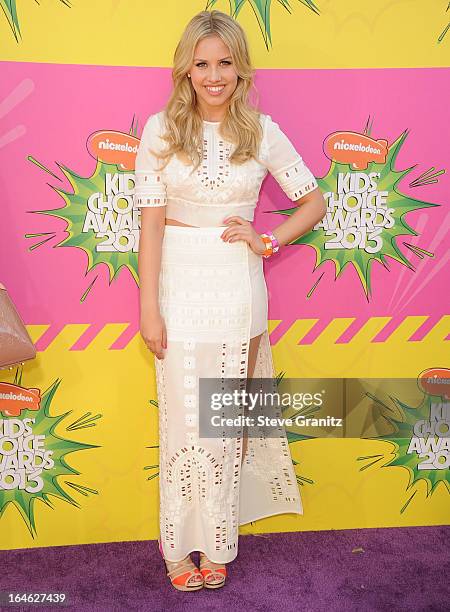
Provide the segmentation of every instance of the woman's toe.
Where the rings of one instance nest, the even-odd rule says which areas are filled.
[[[221,574],[215,574],[215,573],[210,575],[208,582],[212,584],[216,584],[223,581],[223,575]]]
[[[201,575],[197,575],[197,574],[190,578],[190,581],[195,584],[203,581],[203,577]]]

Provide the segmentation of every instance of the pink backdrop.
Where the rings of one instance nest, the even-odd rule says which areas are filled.
[[[297,318],[321,319],[302,342],[311,342],[333,317],[353,317],[357,319],[339,341],[347,341],[369,317],[377,316],[395,317],[375,340],[382,342],[406,315],[425,315],[429,318],[410,340],[420,340],[447,311],[444,286],[448,286],[448,249],[444,238],[450,215],[443,204],[448,190],[448,174],[441,175],[438,183],[412,188],[408,183],[433,165],[438,171],[446,166],[450,127],[444,122],[448,84],[445,69],[316,70],[258,70],[256,84],[260,94],[260,109],[279,123],[318,179],[327,173],[330,163],[321,148],[326,137],[337,129],[362,132],[369,117],[373,121],[372,138],[386,138],[390,145],[406,128],[410,131],[395,164],[398,171],[418,164],[400,185],[403,193],[441,206],[410,212],[405,221],[420,234],[404,239],[435,254],[420,260],[398,242],[399,247],[415,267],[413,272],[395,260],[388,260],[389,270],[375,261],[371,268],[372,296],[368,301],[355,271],[348,265],[336,281],[334,264],[328,261],[313,273],[316,254],[308,245],[293,245],[283,249],[283,253],[264,264],[270,296],[269,318],[283,321],[271,336],[274,343]],[[30,212],[60,208],[64,201],[49,185],[68,190],[69,185],[55,161],[86,178],[94,172],[95,161],[87,151],[86,140],[91,133],[103,129],[129,132],[134,115],[139,121],[138,137],[148,115],[163,108],[171,86],[169,69],[16,63],[3,63],[0,87],[2,212],[1,223],[1,275],[27,324],[52,324],[37,345],[42,351],[67,323],[89,323],[93,325],[72,348],[81,350],[106,322],[130,322],[130,326],[113,347],[121,349],[138,330],[138,289],[128,269],[123,268],[110,286],[107,266],[100,265],[85,276],[87,254],[74,247],[53,248],[66,236],[64,220]],[[270,175],[263,184],[255,221],[257,231],[276,228],[285,218],[269,212],[290,207],[290,202]],[[56,236],[37,249],[28,250],[38,239],[25,238],[25,233],[56,232]],[[95,277],[99,276],[84,303],[79,300]],[[58,179],[28,160],[28,155],[56,174]],[[320,283],[310,298],[305,296],[323,272]]]

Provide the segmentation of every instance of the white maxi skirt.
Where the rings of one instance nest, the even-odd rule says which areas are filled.
[[[167,348],[163,359],[155,359],[159,420],[159,510],[160,536],[164,557],[170,561],[179,561],[194,551],[203,551],[212,562],[228,563],[238,555],[238,526],[264,517],[287,513],[303,514],[302,503],[284,428],[280,427],[278,437],[248,437],[246,454],[242,463],[242,437],[199,438],[199,378],[222,378],[246,379],[250,339],[262,333],[253,378],[276,379],[267,327],[267,289],[264,276],[262,257],[254,253],[245,241],[224,242],[220,237],[226,227],[193,227],[166,225],[162,246],[159,286],[159,306],[167,331]]]

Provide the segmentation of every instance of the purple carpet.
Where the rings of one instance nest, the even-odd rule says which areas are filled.
[[[184,593],[176,591],[170,586],[155,541],[102,544],[3,551],[1,555],[0,592],[65,592],[68,603],[64,610],[128,611],[198,611],[231,610],[251,612],[328,611],[442,611],[450,609],[450,587],[449,526],[438,526],[269,534],[240,536],[238,557],[228,565],[228,583],[221,589]],[[24,607],[17,605],[2,609],[29,610],[54,610],[61,606],[36,605]],[[192,557],[197,563],[197,553]]]

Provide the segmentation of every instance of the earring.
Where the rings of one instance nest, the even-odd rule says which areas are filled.
[[[192,78],[191,77],[190,73],[187,74],[188,78]]]

